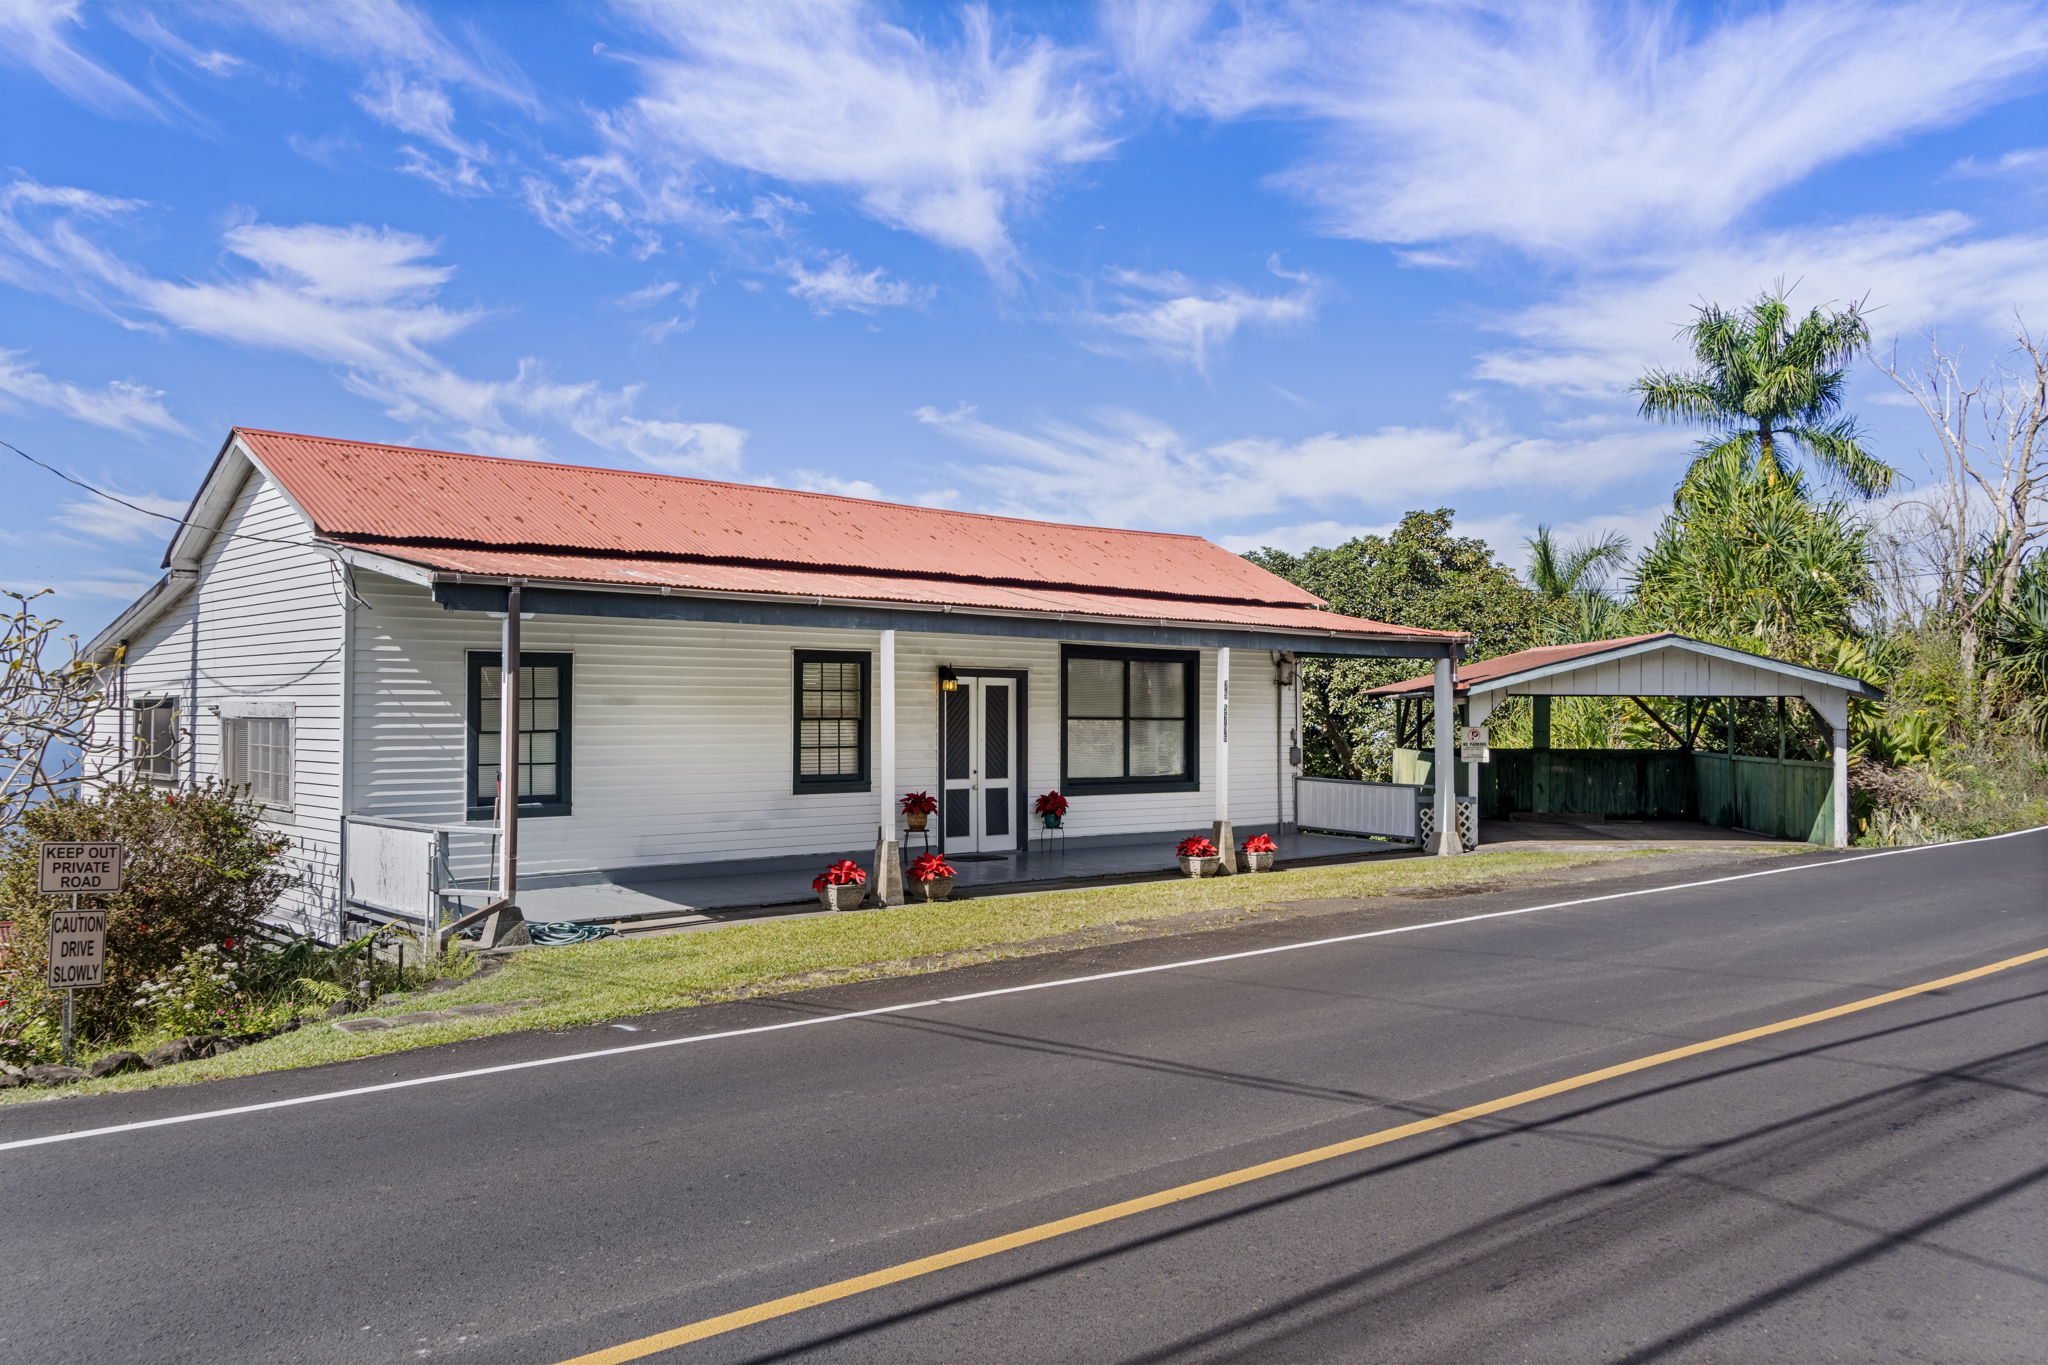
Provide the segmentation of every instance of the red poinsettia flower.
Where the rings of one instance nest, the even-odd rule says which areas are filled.
[[[1069,801],[1059,792],[1055,790],[1037,797],[1034,804],[1034,812],[1039,815],[1048,815],[1063,816],[1069,808]]]
[[[1243,848],[1247,852],[1277,852],[1277,847],[1273,839],[1268,835],[1263,833],[1252,836],[1244,842]]]
[[[1216,846],[1210,839],[1197,836],[1182,840],[1177,847],[1178,856],[1185,858],[1209,858],[1219,856]]]
[[[914,860],[907,871],[911,879],[921,883],[941,879],[949,879],[956,876],[956,870],[945,862],[940,854],[927,853]]]
[[[815,890],[822,890],[829,885],[852,885],[865,884],[868,874],[851,860],[841,860],[833,865],[813,881],[812,885]]]
[[[927,792],[920,791],[906,794],[899,800],[899,808],[903,814],[927,813],[934,813],[938,808],[938,801]]]

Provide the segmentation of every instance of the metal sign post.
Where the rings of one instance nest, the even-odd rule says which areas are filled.
[[[125,854],[121,844],[44,842],[40,845],[38,890],[45,894],[69,894],[71,902],[69,911],[53,911],[48,918],[47,982],[51,989],[63,990],[62,1052],[65,1065],[73,1061],[75,1032],[75,991],[103,986],[105,978],[106,912],[98,908],[87,910],[81,906],[82,895],[118,892],[122,886]]]

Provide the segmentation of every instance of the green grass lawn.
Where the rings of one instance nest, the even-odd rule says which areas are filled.
[[[542,1003],[506,1016],[422,1024],[368,1033],[343,1033],[321,1022],[220,1057],[55,1089],[0,1090],[0,1103],[189,1082],[339,1061],[489,1034],[565,1027],[780,990],[928,971],[1076,946],[1058,937],[1093,930],[1100,942],[1143,934],[1145,922],[1208,911],[1257,910],[1280,902],[1380,896],[1409,890],[1486,889],[1509,879],[1670,851],[1653,846],[1604,849],[1490,851],[1453,859],[1403,858],[1198,881],[1181,880],[1002,896],[806,919],[767,920],[663,937],[606,941],[518,953],[500,971],[463,986],[383,1009],[384,1014],[467,1003],[537,999]]]

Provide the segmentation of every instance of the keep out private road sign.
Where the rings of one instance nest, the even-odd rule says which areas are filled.
[[[46,894],[84,893],[111,893],[121,890],[123,870],[123,847],[116,843],[76,843],[44,842],[40,844],[39,891]]]

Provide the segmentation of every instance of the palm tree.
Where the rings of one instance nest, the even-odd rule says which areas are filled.
[[[1869,329],[1856,303],[1836,312],[1815,308],[1796,321],[1781,288],[1732,313],[1710,303],[1699,307],[1697,320],[1680,332],[1700,364],[1687,372],[1652,370],[1634,385],[1643,417],[1716,429],[1721,434],[1702,443],[1701,461],[1729,453],[1773,478],[1790,473],[1788,457],[1793,451],[1866,498],[1884,492],[1893,484],[1897,472],[1864,449],[1854,419],[1838,416],[1848,360],[1869,344]]]
[[[1532,586],[1543,600],[1545,643],[1573,643],[1604,638],[1618,621],[1622,608],[1604,589],[1608,569],[1624,560],[1630,547],[1627,538],[1614,532],[1560,546],[1548,525],[1539,525],[1535,536],[1525,541],[1531,553],[1528,575]]]

